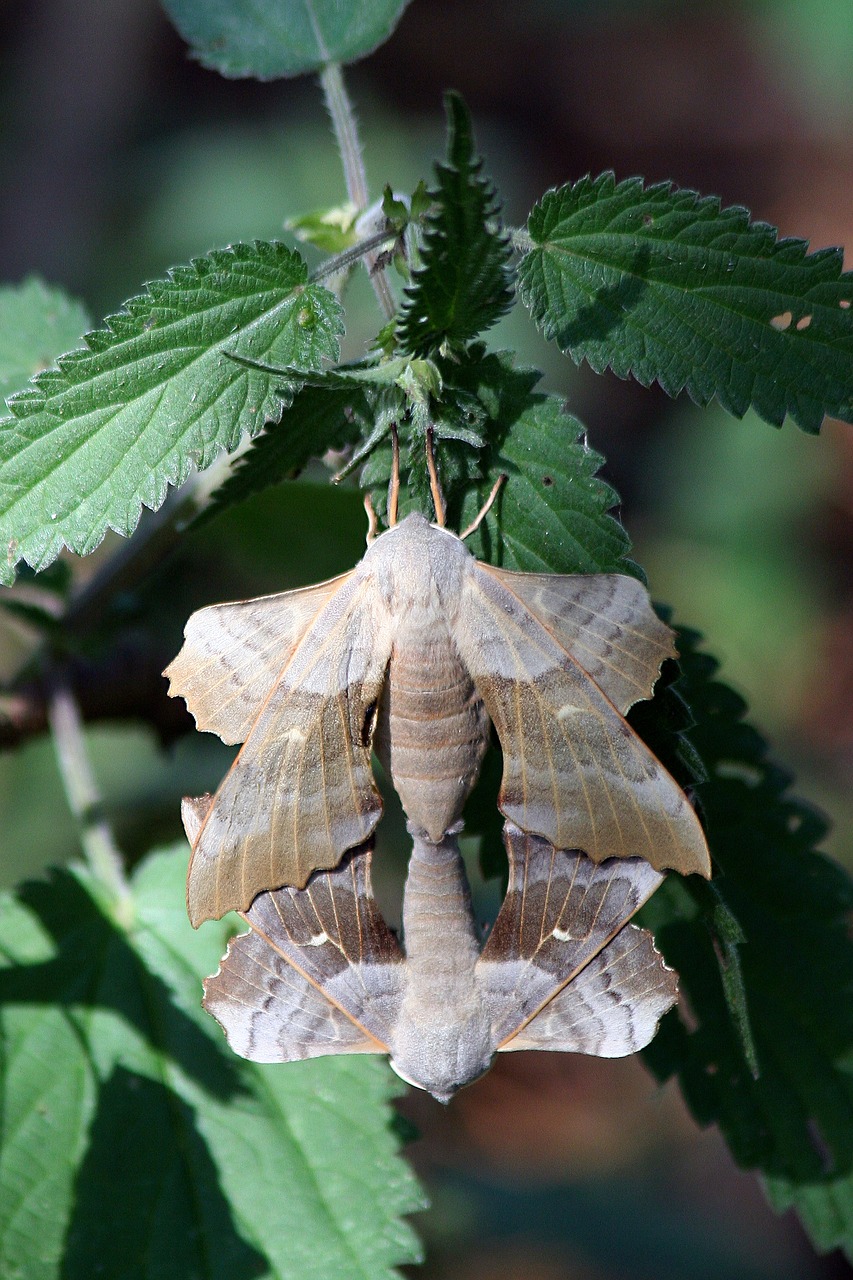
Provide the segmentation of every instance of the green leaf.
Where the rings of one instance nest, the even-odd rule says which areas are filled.
[[[413,1178],[398,1156],[387,1103],[394,1090],[386,1064],[366,1059],[323,1060],[291,1067],[257,1067],[233,1056],[215,1023],[200,1010],[200,976],[215,970],[229,930],[227,921],[194,933],[186,920],[183,901],[186,848],[149,857],[133,880],[136,919],[127,929],[114,921],[86,872],[62,872],[0,900],[0,995],[2,999],[2,1146],[0,1150],[0,1273],[9,1280],[81,1280],[158,1275],[162,1280],[338,1277],[391,1277],[391,1267],[417,1257],[417,1243],[401,1216],[421,1206]]]
[[[32,376],[51,365],[56,358],[79,342],[80,336],[89,326],[90,321],[82,304],[71,298],[62,289],[49,287],[37,278],[31,278],[20,285],[0,287],[0,398],[5,398],[23,387]]]
[[[712,854],[720,870],[711,895],[705,885],[671,876],[643,911],[667,959],[677,969],[684,998],[680,1011],[670,1014],[644,1057],[660,1080],[676,1074],[692,1112],[701,1125],[718,1122],[738,1164],[760,1171],[774,1208],[795,1208],[818,1249],[840,1247],[853,1258],[853,945],[849,931],[853,884],[843,869],[814,851],[827,828],[820,815],[790,794],[790,777],[769,758],[766,744],[743,719],[744,702],[715,678],[716,663],[698,651],[693,634],[680,634],[682,677],[678,684],[697,723],[690,733],[709,776],[697,789]],[[669,759],[660,735],[652,746],[685,782],[684,769]]]
[[[271,486],[296,477],[311,459],[322,455],[328,450],[342,449],[372,422],[371,399],[359,388],[319,388],[311,386],[303,388],[283,415],[281,421],[270,425],[255,441],[250,450],[237,461],[230,476],[214,494],[210,504],[195,525]]]
[[[613,489],[596,475],[604,459],[588,447],[583,426],[565,410],[562,398],[534,391],[541,374],[528,368],[515,368],[509,353],[489,353],[478,343],[460,357],[441,364],[442,391],[429,407],[436,437],[436,460],[450,527],[461,531],[475,519],[500,474],[508,477],[489,515],[467,544],[480,559],[525,571],[639,573],[638,567],[626,558],[630,546],[625,531],[609,511],[619,501]],[[423,434],[410,428],[403,466],[400,517],[415,509],[432,514]],[[392,452],[388,444],[376,448],[360,478],[381,518],[385,516]]]
[[[64,545],[81,555],[95,549],[108,528],[127,535],[135,528],[143,505],[155,509],[163,503],[169,485],[183,483],[192,465],[207,467],[220,451],[235,448],[244,432],[255,434],[283,409],[281,379],[227,358],[231,352],[311,371],[337,355],[342,309],[322,286],[307,283],[307,270],[300,256],[280,244],[257,243],[216,251],[154,283],[86,339],[87,348],[60,358],[57,368],[37,375],[31,386],[9,402],[13,416],[0,422],[0,545],[6,550],[0,561],[0,581],[11,581],[15,563],[21,559],[40,569],[54,559]]]
[[[462,529],[476,517],[498,475],[505,474],[508,480],[499,494],[493,513],[468,543],[473,553],[484,560],[522,571],[572,573],[605,572],[638,573],[637,567],[625,558],[631,546],[622,525],[609,513],[619,500],[614,490],[597,475],[604,459],[588,446],[583,425],[565,410],[563,398],[534,391],[540,373],[526,368],[515,369],[508,354],[487,354],[475,351],[456,373],[457,382],[476,396],[488,415],[489,425],[484,429],[490,443],[481,461],[481,475],[459,509],[450,503],[452,522]]]
[[[232,474],[213,496],[213,502],[194,523],[199,524],[225,507],[238,503],[267,487],[295,477],[310,459],[320,457],[329,450],[340,450],[360,440],[358,447],[333,478],[339,481],[364,460],[387,434],[391,423],[402,423],[406,415],[424,416],[433,394],[441,390],[441,377],[434,362],[400,357],[393,359],[340,367],[304,377],[304,386],[278,422],[269,425],[246,454],[236,461]],[[448,433],[471,443],[483,444],[461,412],[459,424],[448,424]],[[276,376],[299,376],[291,370],[280,370],[248,361],[249,367],[260,368]],[[440,405],[435,422],[440,434],[444,432]]]
[[[332,62],[351,62],[367,55],[390,35],[409,0],[279,0],[163,0],[164,8],[200,63],[231,77],[252,77],[265,80],[316,71]]]
[[[457,94],[447,94],[448,134],[448,163],[436,165],[436,188],[430,192],[434,205],[425,218],[420,267],[413,272],[413,282],[405,290],[406,297],[397,337],[405,352],[423,356],[434,354],[442,346],[460,347],[494,324],[512,303],[509,269],[510,244],[507,235],[497,226],[499,207],[492,184],[480,176],[482,161],[475,156],[469,112]]]
[[[789,414],[805,431],[818,431],[825,414],[853,421],[853,273],[842,273],[842,250],[824,249],[809,255],[805,241],[777,238],[777,231],[765,223],[750,223],[747,210],[737,207],[721,209],[719,200],[661,183],[644,189],[641,178],[617,183],[610,172],[549,192],[531,213],[528,230],[534,246],[519,266],[519,289],[538,326],[578,363],[585,358],[598,373],[608,367],[621,377],[632,375],[645,386],[656,380],[670,396],[684,389],[702,406],[714,398],[738,418],[751,407],[776,426]]]

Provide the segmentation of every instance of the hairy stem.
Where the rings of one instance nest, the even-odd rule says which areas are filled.
[[[336,63],[325,64],[320,74],[320,82],[338,146],[349,198],[361,213],[368,207],[369,197],[366,174],[354,111],[345,86],[340,65]],[[392,319],[396,312],[395,302],[383,269],[376,269],[376,255],[368,255],[366,263],[373,288],[386,319]]]
[[[524,254],[531,252],[536,246],[534,242],[526,228],[510,228],[509,231],[512,247],[517,253]]]
[[[320,75],[321,84],[338,145],[349,199],[362,212],[367,206],[369,198],[366,175],[354,112],[344,83],[340,64],[330,62],[323,69]]]
[[[84,855],[89,868],[109,893],[114,902],[117,916],[125,924],[129,924],[132,917],[132,899],[121,856],[108,823],[103,815],[101,798],[91,765],[78,706],[64,676],[57,672],[52,679],[48,705],[48,716],[60,774],[70,810],[77,824]]]
[[[338,274],[362,258],[375,256],[374,250],[393,244],[398,234],[393,230],[383,230],[357,243],[319,264],[310,274],[310,281],[320,283],[325,279]]]

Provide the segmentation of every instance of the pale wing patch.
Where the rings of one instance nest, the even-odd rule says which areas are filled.
[[[664,964],[649,932],[629,923],[614,937],[610,943],[515,1036],[501,1046],[502,1051],[543,1050],[584,1053],[604,1057],[622,1057],[642,1049],[653,1039],[662,1016],[677,1002],[677,975]]]
[[[402,999],[406,968],[398,944],[378,911],[370,885],[370,849],[362,849],[349,854],[337,871],[316,873],[304,890],[286,889],[260,895],[245,916],[253,931],[232,943],[217,974],[205,983],[205,1006],[220,1021],[236,1051],[257,1061],[286,1061],[332,1053],[386,1051]]]
[[[183,697],[200,730],[214,732],[228,744],[242,743],[246,739],[259,710],[310,624],[351,576],[351,572],[319,585],[239,602],[211,606],[193,613],[185,628],[185,644],[163,674],[170,679],[169,695]]]
[[[498,732],[504,755],[504,773],[500,801],[501,811],[522,829],[540,834],[560,849],[581,849],[597,862],[613,857],[644,857],[656,867],[710,875],[710,858],[700,824],[684,793],[585,671],[510,591],[478,565],[468,579],[452,635]]]
[[[194,844],[188,880],[188,907],[193,925],[231,909],[246,910],[257,893],[285,885],[304,886],[313,870],[335,867],[345,851],[362,843],[372,833],[381,813],[381,801],[374,783],[370,757],[370,735],[390,653],[391,633],[371,580],[363,576],[345,583],[305,636],[262,707],[247,740],[215,796]]]
[[[635,702],[650,697],[664,660],[676,656],[673,633],[655,614],[645,587],[634,578],[619,574],[583,575],[554,575],[511,572],[478,563],[477,570],[493,577],[525,607],[596,683],[622,714]]]
[[[506,897],[475,969],[492,1017],[496,1042],[503,1045],[542,1010],[562,988],[577,981],[577,977],[660,885],[663,877],[642,859],[612,860],[599,866],[580,853],[554,849],[545,839],[523,833],[507,822],[505,836],[510,872]]]
[[[385,1047],[372,1038],[257,935],[250,933],[232,940],[217,974],[205,980],[203,1005],[220,1023],[232,1049],[242,1057],[259,1062],[290,1062],[328,1054],[386,1052]]]
[[[212,793],[205,793],[198,797],[184,796],[181,802],[181,815],[184,828],[187,838],[191,846],[195,843],[213,799]]]

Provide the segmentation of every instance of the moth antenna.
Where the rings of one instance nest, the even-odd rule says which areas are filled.
[[[400,480],[400,463],[399,440],[396,424],[391,423],[390,431],[392,444],[392,472],[389,486],[388,509],[388,527],[392,527],[397,524],[398,515]]]
[[[444,528],[446,523],[446,509],[441,489],[436,466],[434,447],[434,432],[432,426],[427,428],[426,445],[426,453],[431,492],[435,509],[436,523],[439,527]]]
[[[493,506],[502,485],[507,479],[507,475],[503,473],[498,476],[486,501],[472,523],[459,535],[461,540],[464,540],[476,531],[489,511]]]
[[[364,494],[364,508],[367,514],[368,520],[368,529],[366,537],[366,542],[368,546],[372,543],[376,536],[378,527],[378,519],[369,493]]]

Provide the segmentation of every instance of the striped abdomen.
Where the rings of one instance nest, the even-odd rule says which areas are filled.
[[[380,706],[374,746],[398,793],[409,820],[437,843],[461,815],[466,798],[476,781],[488,741],[489,721],[482,703],[446,629],[431,625],[427,642],[418,644],[416,636],[393,648]]]

